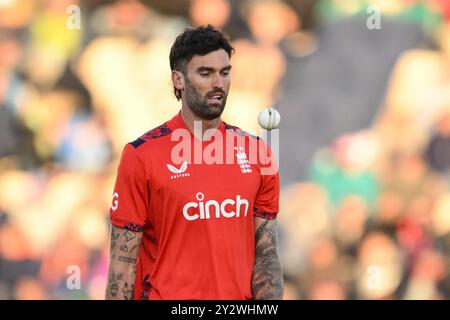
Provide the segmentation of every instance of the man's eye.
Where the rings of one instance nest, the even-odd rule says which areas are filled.
[[[224,75],[227,75],[231,72],[229,71],[225,71],[221,73]]]
[[[210,74],[207,72],[205,73],[200,73],[201,76],[207,76]]]

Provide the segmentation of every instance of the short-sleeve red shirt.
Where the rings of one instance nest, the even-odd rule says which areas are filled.
[[[172,137],[177,129],[188,129],[179,112],[175,117],[125,146],[120,160],[110,213],[110,220],[113,225],[143,232],[143,238],[138,257],[135,285],[135,299],[252,299],[251,283],[254,260],[254,215],[273,220],[279,209],[279,179],[278,170],[270,174],[261,174],[262,162],[249,163],[250,144],[246,143],[243,149],[233,149],[234,164],[220,164],[194,163],[194,141],[206,151],[211,141],[200,142],[189,132],[192,139],[191,157],[187,151],[181,163],[172,163],[172,152],[180,142]],[[249,141],[263,141],[221,121],[219,128],[224,150],[227,143],[226,132]]]

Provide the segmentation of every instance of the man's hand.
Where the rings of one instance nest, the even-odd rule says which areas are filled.
[[[133,231],[123,228],[112,226],[111,233],[110,260],[107,288],[106,289],[105,299],[110,300],[132,300],[134,296],[134,287],[136,272],[136,264],[142,238],[142,232]]]
[[[277,247],[277,229],[278,225],[276,219],[268,220],[258,217],[254,217],[255,231],[255,261],[252,282],[252,291],[253,299],[258,300],[281,300],[283,297],[283,285],[282,270]]]

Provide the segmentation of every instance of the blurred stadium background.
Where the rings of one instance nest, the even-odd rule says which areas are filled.
[[[179,107],[171,89],[168,57],[169,49],[176,35],[188,26],[211,23],[227,32],[235,47],[232,87],[224,118],[250,132],[256,133],[258,111],[270,105],[276,106],[282,115],[280,134],[280,166],[282,189],[280,220],[280,243],[286,283],[285,299],[450,299],[450,1],[446,0],[191,0],[106,1],[101,0],[0,0],[0,299],[102,299],[106,283],[109,243],[108,210],[119,157],[124,144],[173,116]],[[66,285],[70,265],[80,266],[81,290],[69,290]],[[381,29],[370,30],[366,25],[376,8],[381,12]],[[81,29],[71,28],[67,25],[76,16],[71,5],[81,7]]]

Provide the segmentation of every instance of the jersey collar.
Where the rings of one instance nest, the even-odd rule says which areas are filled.
[[[190,133],[190,131],[187,126],[181,115],[181,110],[180,110],[177,115],[175,115],[172,119],[167,122],[167,125],[173,130],[181,128],[188,130]],[[225,123],[221,119],[219,125],[217,129],[221,131],[223,135],[224,133],[225,135]],[[191,134],[193,135],[192,131]]]

